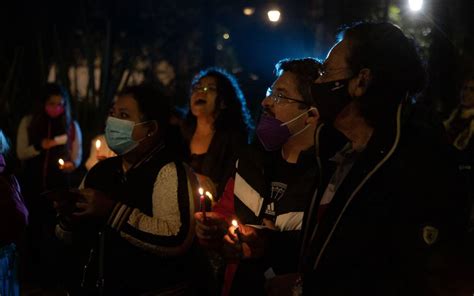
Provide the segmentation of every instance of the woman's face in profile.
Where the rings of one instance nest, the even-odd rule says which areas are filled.
[[[206,117],[213,116],[215,109],[215,105],[217,94],[217,83],[216,78],[208,76],[201,78],[201,80],[192,87],[192,91],[190,101],[190,109],[193,115],[197,117]]]

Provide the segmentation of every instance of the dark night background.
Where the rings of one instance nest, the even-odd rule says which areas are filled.
[[[390,21],[396,23],[408,34],[416,38],[426,62],[430,80],[420,100],[436,109],[444,117],[457,102],[460,81],[468,71],[472,71],[474,42],[473,36],[474,26],[473,22],[474,0],[425,0],[422,10],[416,13],[409,10],[408,0],[282,0],[278,1],[212,0],[178,1],[166,0],[137,0],[31,1],[19,0],[12,3],[3,3],[1,8],[0,79],[0,126],[14,143],[19,120],[28,111],[42,86],[48,79],[60,82],[69,87],[73,104],[73,111],[83,130],[85,158],[88,152],[89,140],[101,131],[106,112],[115,92],[125,84],[154,81],[173,97],[176,106],[186,106],[190,81],[199,69],[212,65],[221,66],[234,73],[241,84],[252,112],[258,114],[260,101],[273,79],[273,66],[281,58],[312,56],[324,59],[340,26],[359,20]],[[154,71],[156,65],[164,61],[172,66],[175,76],[167,86],[161,83]],[[279,23],[269,23],[266,13],[272,7],[282,11]],[[245,7],[254,8],[254,13],[248,16],[243,13]],[[227,32],[229,39],[223,38]]]

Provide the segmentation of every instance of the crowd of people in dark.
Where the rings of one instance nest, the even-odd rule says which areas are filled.
[[[87,161],[83,159],[81,127],[72,115],[69,96],[65,88],[57,83],[48,83],[31,113],[23,117],[18,125],[15,146],[0,132],[0,295],[376,295],[471,295],[474,291],[474,173],[474,76],[468,74],[463,82],[458,105],[444,121],[437,113],[415,101],[427,82],[426,72],[414,41],[393,24],[360,22],[344,29],[324,61],[308,57],[282,59],[274,67],[275,79],[261,102],[262,112],[254,124],[245,98],[236,78],[225,69],[214,67],[204,69],[196,74],[191,84],[188,113],[182,116],[169,105],[167,96],[150,84],[125,87],[117,93],[105,122],[104,132],[93,139]],[[15,154],[23,167],[16,175],[3,156]],[[88,171],[78,183],[72,176],[84,161]],[[26,294],[27,283],[38,288]]]

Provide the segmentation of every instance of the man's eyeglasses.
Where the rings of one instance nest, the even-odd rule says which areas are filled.
[[[306,105],[311,105],[301,100],[294,99],[286,96],[281,93],[275,93],[271,87],[267,88],[266,97],[268,97],[272,99],[274,104],[278,104],[282,102],[282,100],[286,100],[286,103],[298,103]]]
[[[214,86],[205,86],[203,87],[201,86],[196,85],[192,87],[192,91],[193,93],[198,92],[205,92],[203,93],[212,92],[216,92],[217,90],[218,89]]]

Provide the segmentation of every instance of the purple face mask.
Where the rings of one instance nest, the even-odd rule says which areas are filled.
[[[64,112],[64,106],[60,105],[53,105],[55,106],[50,105],[46,105],[45,110],[46,113],[52,118],[56,118],[63,114]]]
[[[307,125],[296,133],[292,134],[291,133],[288,127],[288,125],[294,122],[309,112],[317,109],[314,107],[310,107],[309,109],[304,111],[292,119],[286,122],[282,122],[276,118],[263,114],[260,119],[260,120],[256,129],[256,133],[260,141],[264,147],[268,151],[275,151],[282,147],[282,146],[289,138],[297,135],[305,131],[311,125]]]
[[[289,139],[291,135],[290,131],[286,125],[283,125],[284,123],[277,119],[273,117],[266,115],[262,115],[256,129],[256,133],[260,141],[264,147],[268,151],[273,151],[277,150]]]

